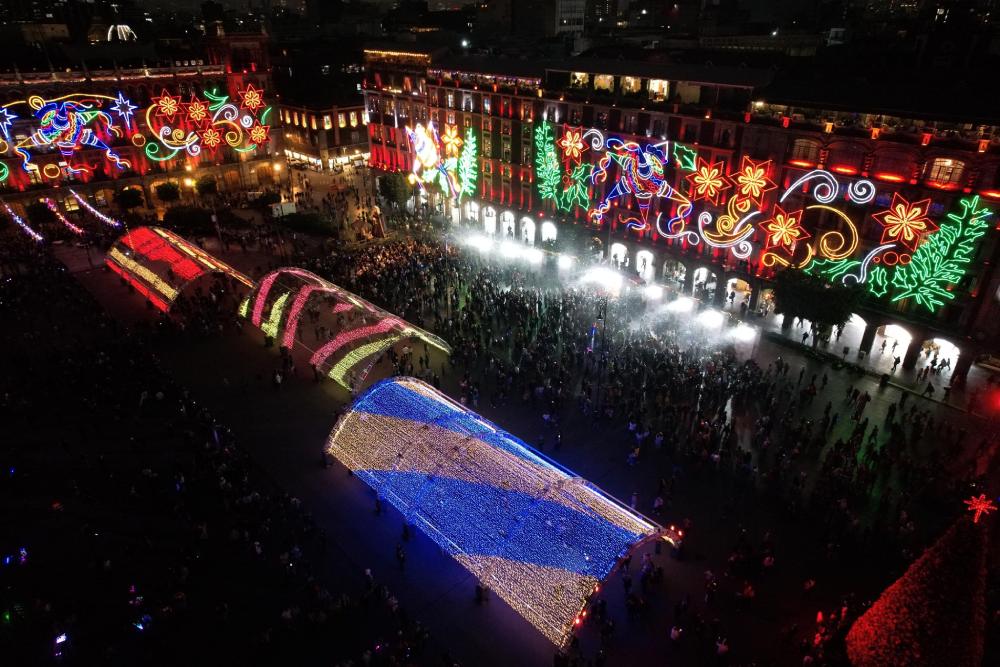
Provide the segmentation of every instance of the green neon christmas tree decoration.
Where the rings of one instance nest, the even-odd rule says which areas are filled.
[[[682,144],[674,142],[673,147],[673,157],[678,167],[685,170],[692,171],[696,170],[696,163],[697,151]]]
[[[586,162],[576,166],[569,175],[569,185],[563,192],[557,203],[560,210],[570,212],[575,205],[586,210],[590,205],[590,198],[588,186],[593,166]]]
[[[476,134],[474,128],[470,127],[466,129],[464,143],[458,163],[459,191],[459,199],[464,196],[474,196],[476,189],[478,174],[478,150]]]
[[[876,266],[869,272],[869,279],[866,284],[869,291],[875,298],[880,298],[886,295],[889,289],[889,285],[888,272],[884,266]]]
[[[804,270],[805,273],[823,278],[831,282],[835,281],[862,263],[860,261],[844,259],[837,260],[827,259],[821,259],[811,262]]]
[[[961,211],[949,214],[938,230],[932,234],[914,253],[910,263],[896,268],[891,282],[899,291],[893,296],[893,302],[911,297],[930,312],[934,312],[948,300],[953,300],[956,295],[947,288],[960,282],[965,275],[980,240],[989,228],[985,219],[993,213],[985,208],[979,208],[979,196],[960,199]]]
[[[535,129],[535,160],[539,194],[542,199],[550,199],[558,203],[561,190],[561,183],[562,177],[560,165],[554,146],[554,138],[551,123],[543,122]]]

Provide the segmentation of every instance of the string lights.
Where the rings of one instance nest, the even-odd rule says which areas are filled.
[[[425,383],[411,378],[394,378],[373,385],[338,422],[329,439],[328,451],[359,477],[534,626],[555,645],[566,646],[582,617],[589,598],[612,571],[618,560],[644,541],[661,534],[657,526],[475,413],[469,411]]]
[[[37,242],[41,242],[45,239],[41,234],[32,229],[21,217],[12,210],[8,204],[4,203],[3,206],[14,223],[18,225],[27,235]]]
[[[109,217],[97,210],[76,192],[71,188],[69,192],[76,200],[80,205],[102,222],[114,228],[120,228],[123,226],[121,222]]]
[[[82,235],[85,233],[83,229],[69,221],[62,213],[54,201],[49,198],[43,198],[42,201],[46,206],[56,217],[62,223],[72,232],[78,235]]]

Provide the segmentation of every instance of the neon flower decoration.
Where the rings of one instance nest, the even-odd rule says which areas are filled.
[[[454,157],[444,158],[440,139],[433,123],[429,122],[427,126],[419,124],[413,129],[407,127],[406,132],[412,148],[414,159],[409,181],[418,185],[423,189],[429,185],[437,185],[442,193],[451,199],[460,193],[455,177],[458,160]]]
[[[762,225],[767,232],[767,239],[765,249],[780,247],[793,251],[797,242],[812,236],[801,227],[802,211],[786,212],[779,206],[775,206],[771,220]]]
[[[407,522],[423,531],[447,553],[512,607],[554,645],[567,646],[593,592],[608,578],[621,558],[665,534],[660,527],[477,414],[461,406],[427,384],[413,378],[392,378],[375,384],[356,401],[335,426],[328,440],[328,452],[398,510]]]
[[[898,242],[911,250],[915,250],[923,234],[933,232],[939,228],[927,218],[931,200],[926,199],[911,203],[895,192],[890,208],[871,216],[883,226],[882,243]]]
[[[736,189],[737,196],[758,206],[762,205],[764,195],[777,187],[769,177],[771,161],[756,162],[745,155],[742,160],[740,170],[729,176],[730,181]]]
[[[563,137],[559,140],[558,144],[562,149],[564,157],[567,161],[572,161],[579,162],[582,156],[582,153],[586,150],[586,146],[583,140],[583,130],[566,127],[564,131]]]
[[[43,241],[44,237],[39,233],[34,230],[17,214],[12,210],[8,204],[3,203],[4,208],[12,221],[20,227],[24,233],[31,237],[34,241],[39,242]]]
[[[462,144],[463,144],[463,140],[459,135],[457,126],[453,125],[446,125],[444,134],[441,138],[442,143],[445,147],[447,155],[452,156],[457,155]]]
[[[709,163],[698,157],[695,173],[686,176],[691,188],[691,201],[707,200],[716,206],[722,191],[730,187],[725,177],[725,166],[724,162]]]
[[[167,312],[178,297],[190,284],[208,274],[225,274],[249,291],[253,284],[249,278],[176,234],[158,227],[140,227],[124,234],[113,244],[106,257],[106,265],[129,283],[141,294],[145,295],[160,311]]]
[[[196,158],[204,150],[214,151],[224,145],[238,152],[250,152],[270,141],[268,118],[272,108],[264,106],[263,92],[249,84],[246,90],[238,92],[241,102],[239,106],[230,101],[230,97],[215,90],[203,92],[201,97],[192,95],[188,103],[166,90],[152,100],[152,104],[145,111],[146,128],[152,137],[135,145],[144,145],[145,156],[156,161],[170,160],[181,154]]]

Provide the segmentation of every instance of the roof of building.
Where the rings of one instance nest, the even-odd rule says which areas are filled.
[[[578,71],[603,74],[632,76],[707,84],[756,88],[767,84],[773,79],[773,72],[768,70],[731,66],[718,66],[707,64],[686,64],[591,58],[576,58],[557,63],[546,63],[545,68],[551,71]]]
[[[332,431],[327,450],[399,511],[556,645],[565,645],[591,594],[610,574],[620,558],[660,531],[658,526],[474,412],[457,403],[422,381],[402,376],[376,383],[351,406]]]

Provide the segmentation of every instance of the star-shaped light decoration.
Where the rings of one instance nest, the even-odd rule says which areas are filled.
[[[981,494],[978,498],[974,496],[971,498],[963,501],[968,507],[968,511],[973,512],[973,522],[977,523],[983,514],[988,514],[998,508],[992,499],[987,499],[985,494]]]
[[[210,127],[201,132],[200,135],[202,144],[210,149],[215,149],[222,143],[222,136],[220,132],[214,128]]]
[[[114,104],[110,107],[119,117],[127,128],[130,126],[132,117],[138,108],[136,105],[132,104],[130,100],[126,98],[122,92],[119,92]]]
[[[771,219],[761,225],[767,235],[765,250],[776,247],[780,247],[794,251],[795,244],[799,241],[812,237],[801,225],[802,209],[788,213],[775,204]]]
[[[586,148],[583,138],[583,130],[566,127],[562,138],[558,141],[558,145],[562,148],[564,156],[566,160],[580,160],[582,153]]]
[[[911,203],[895,192],[890,208],[872,215],[883,227],[882,244],[899,242],[914,252],[922,236],[937,230],[938,226],[927,217],[931,202],[930,198]]]
[[[739,170],[728,177],[730,181],[736,189],[735,196],[760,206],[762,205],[763,196],[770,191],[776,189],[776,185],[768,176],[770,169],[770,161],[757,162],[744,155]]]
[[[182,102],[179,96],[175,97],[170,95],[168,91],[163,89],[161,96],[152,98],[153,103],[157,110],[156,114],[173,120],[178,113],[182,111]]]
[[[725,167],[724,162],[709,163],[698,157],[696,170],[686,176],[691,186],[691,197],[692,201],[705,200],[717,206],[719,197],[722,191],[730,187],[725,177]]]
[[[457,155],[462,144],[463,140],[459,135],[457,126],[453,125],[446,125],[444,133],[440,139],[445,148],[447,155]]]
[[[188,118],[194,123],[200,125],[204,123],[208,119],[209,111],[207,104],[192,94],[191,101],[186,104]]]
[[[2,134],[5,139],[10,139],[10,135],[9,133],[10,127],[17,116],[4,107],[0,107],[0,134]]]
[[[249,135],[251,142],[257,145],[262,145],[268,142],[269,136],[269,125],[261,125],[258,123],[249,129]]]
[[[264,106],[263,95],[263,90],[255,89],[252,84],[248,84],[247,89],[243,91],[237,91],[241,98],[241,106],[248,111],[254,112]]]

